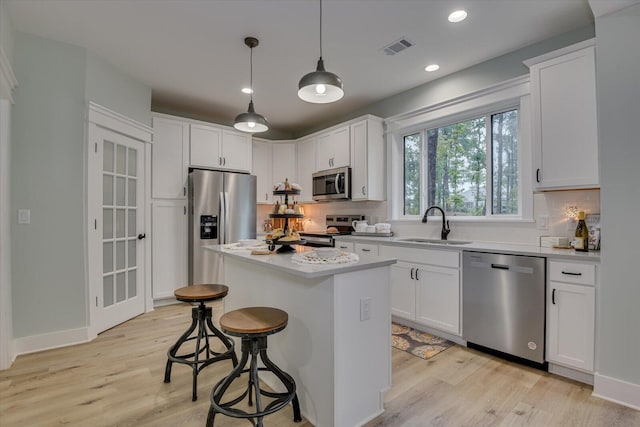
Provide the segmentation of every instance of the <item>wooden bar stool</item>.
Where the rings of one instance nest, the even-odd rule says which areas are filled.
[[[193,377],[192,401],[197,400],[197,376],[200,371],[212,363],[223,360],[231,359],[234,367],[238,364],[233,342],[216,328],[212,322],[212,308],[206,306],[205,302],[224,298],[228,293],[228,286],[213,284],[187,286],[176,290],[174,294],[177,300],[199,305],[192,308],[192,322],[189,328],[183,333],[175,344],[168,349],[164,380],[165,384],[170,382],[172,363],[180,363],[192,366]],[[196,341],[194,351],[187,354],[177,355],[179,348],[187,341]],[[213,351],[210,346],[210,340],[216,336],[224,345],[227,350],[221,353]],[[197,327],[197,334],[191,336]]]
[[[294,379],[275,365],[267,356],[267,337],[284,329],[288,322],[288,314],[282,310],[266,307],[252,307],[235,310],[224,314],[220,320],[221,329],[227,334],[241,338],[242,346],[242,354],[240,362],[229,375],[217,383],[211,391],[211,404],[207,419],[207,427],[212,427],[216,413],[220,413],[231,417],[249,419],[253,425],[263,426],[263,417],[282,409],[292,401],[295,422],[301,421],[300,409]],[[263,390],[260,386],[258,371],[270,371],[280,380],[287,390],[284,394]],[[222,397],[234,380],[248,372],[248,388],[238,397],[223,403]],[[255,412],[248,412],[232,407],[248,396],[248,405],[253,406],[252,394],[255,394]],[[266,396],[274,399],[263,407],[262,396]],[[258,355],[259,355],[264,367],[258,367]],[[251,356],[250,367],[245,369],[250,355]]]

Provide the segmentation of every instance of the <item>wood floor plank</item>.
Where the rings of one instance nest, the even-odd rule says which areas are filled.
[[[199,376],[198,401],[191,402],[191,370],[188,366],[174,365],[170,384],[163,381],[167,350],[191,322],[191,307],[185,303],[162,307],[102,333],[90,343],[19,356],[11,368],[0,372],[0,427],[49,427],[57,425],[103,427],[203,427],[209,406],[209,393],[216,382],[229,372],[232,362],[225,361],[208,366]],[[640,426],[640,412],[592,397],[590,386],[512,363],[457,345],[426,361],[400,350],[392,349],[393,386],[385,395],[385,412],[366,426],[474,426],[562,426],[625,427]],[[291,406],[265,418],[265,425],[309,427],[309,422],[293,423]],[[217,416],[216,427],[248,426],[248,421]],[[222,303],[218,301],[213,304],[215,324],[222,313]],[[234,382],[229,393],[240,393],[244,384]]]

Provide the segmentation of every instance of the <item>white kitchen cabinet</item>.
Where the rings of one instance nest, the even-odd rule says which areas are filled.
[[[202,167],[206,168],[247,172],[251,170],[252,149],[251,138],[248,134],[227,130],[220,127],[192,123],[190,126],[190,166],[195,167]]]
[[[398,264],[392,265],[391,302],[391,310],[393,315],[439,330],[460,336],[460,253],[456,251],[437,250],[380,245],[379,250],[380,256],[391,257],[398,259]]]
[[[152,224],[151,228],[152,264],[152,299],[173,298],[175,290],[188,284],[187,258],[188,232],[187,204],[186,200],[157,200],[152,202],[151,207]]]
[[[354,246],[354,252],[358,254],[371,255],[373,255],[378,256],[379,252],[378,245],[376,244],[370,244],[357,242]]]
[[[525,61],[530,68],[532,104],[532,132],[534,147],[534,179],[538,190],[553,189],[588,188],[599,187],[598,144],[595,66],[595,42],[590,40]]]
[[[336,241],[334,246],[338,249],[348,252],[354,252],[354,243],[350,242]]]
[[[291,183],[297,182],[296,150],[295,142],[273,142],[273,149],[272,159],[273,167],[273,177],[274,183],[284,182],[286,178]]]
[[[595,299],[596,265],[592,263],[565,262],[549,261],[549,279],[547,291],[547,361],[582,370],[590,373],[594,371],[595,321]]]
[[[272,170],[273,164],[273,146],[271,142],[257,141],[253,141],[253,163],[252,174],[256,176],[256,191],[257,203],[266,204],[271,204],[273,201],[272,197],[273,193],[273,174]]]
[[[297,172],[297,181],[301,188],[301,193],[298,199],[300,203],[304,203],[313,202],[313,186],[312,174],[316,167],[316,137],[311,137],[297,141],[296,146]]]
[[[381,120],[369,118],[350,125],[351,159],[352,176],[351,174],[352,200],[374,200],[383,201],[385,197],[384,151],[383,128]]]
[[[459,311],[460,291],[460,273],[458,269],[436,267],[422,264],[416,264],[414,274],[416,281],[416,292],[415,296],[416,306],[416,321],[431,327],[456,334],[460,333]]]
[[[326,170],[341,167],[346,167],[350,166],[350,127],[349,125],[337,128],[317,136],[316,165],[316,171]]]
[[[187,185],[189,138],[189,128],[187,123],[177,120],[153,115],[153,138],[151,162],[151,176],[152,198],[187,199]]]

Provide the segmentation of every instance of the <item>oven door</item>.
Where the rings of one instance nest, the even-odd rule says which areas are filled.
[[[350,168],[340,168],[318,172],[313,174],[313,199],[317,201],[338,200],[346,200],[350,198]]]
[[[335,241],[332,236],[310,235],[306,235],[303,233],[301,233],[301,237],[305,239],[306,242],[305,246],[316,247],[335,247]]]

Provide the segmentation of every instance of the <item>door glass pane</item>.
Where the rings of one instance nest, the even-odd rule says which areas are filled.
[[[136,265],[136,241],[137,240],[133,239],[128,241],[128,266],[129,268],[137,266]]]
[[[129,271],[128,272],[128,298],[136,297],[137,293],[136,280],[136,276],[137,270],[131,270]]]
[[[128,175],[130,176],[134,176],[134,178],[137,174],[137,152],[135,149],[129,148],[128,153],[129,154],[128,161]]]
[[[130,178],[126,181],[128,181],[128,206],[136,206],[136,198],[137,180],[135,179]]]
[[[125,237],[125,209],[117,209],[116,212],[116,236],[117,238],[121,238]]]
[[[126,277],[125,273],[118,273],[116,276],[116,302],[120,302],[126,299]]]
[[[113,176],[104,174],[103,179],[103,205],[113,205],[113,190],[114,192],[113,185]]]
[[[113,275],[108,275],[103,278],[103,306],[106,307],[113,305],[114,301],[113,277]]]
[[[116,270],[121,270],[125,268],[125,241],[120,241],[116,242]]]
[[[103,171],[113,172],[114,168],[114,144],[110,142],[105,141],[104,145],[103,162]]]
[[[128,237],[132,237],[136,236],[136,210],[134,209],[129,209],[128,212],[128,219],[127,223],[128,229]]]
[[[125,178],[121,177],[116,177],[116,204],[119,206],[125,206],[126,195],[125,190],[125,185],[126,181]]]
[[[108,273],[113,271],[113,242],[103,242],[103,273]]]
[[[121,145],[117,145],[116,169],[117,174],[123,174],[123,176],[126,172],[126,151],[127,151],[126,147]]]
[[[103,208],[103,239],[108,239],[113,238],[113,208]]]

